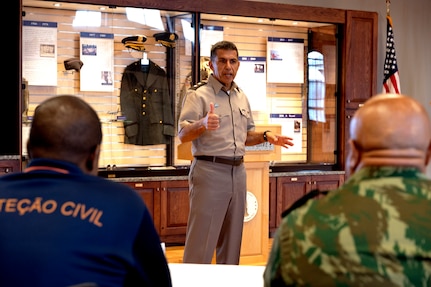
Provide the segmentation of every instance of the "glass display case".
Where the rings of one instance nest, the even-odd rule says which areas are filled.
[[[177,158],[177,121],[187,89],[201,81],[205,81],[210,72],[208,62],[211,45],[219,40],[230,40],[238,46],[241,64],[236,81],[249,97],[256,125],[274,124],[281,125],[282,133],[294,137],[295,147],[282,150],[281,160],[270,164],[277,166],[294,164],[332,166],[337,165],[337,112],[340,106],[337,100],[340,50],[336,35],[340,33],[340,24],[280,19],[251,17],[139,8],[31,0],[23,0],[22,75],[27,87],[23,96],[22,126],[23,155],[26,156],[25,145],[34,109],[42,101],[58,94],[71,94],[81,97],[93,106],[101,118],[104,133],[100,166],[100,170],[173,169],[187,167],[191,162]],[[130,93],[135,93],[139,101],[130,100]]]

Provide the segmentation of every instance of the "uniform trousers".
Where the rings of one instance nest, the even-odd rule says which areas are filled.
[[[216,251],[216,264],[239,264],[242,235],[243,230],[246,196],[246,172],[245,165],[241,164],[237,166],[194,159],[190,167],[189,180],[189,195],[190,211],[188,220],[186,238],[183,261],[185,263],[195,263],[210,264]]]

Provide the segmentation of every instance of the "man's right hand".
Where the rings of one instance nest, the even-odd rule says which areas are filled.
[[[211,102],[210,105],[210,109],[207,114],[203,121],[203,123],[206,129],[209,130],[215,130],[219,128],[220,126],[220,124],[219,115],[215,114],[214,109],[215,109],[214,105],[215,104]]]

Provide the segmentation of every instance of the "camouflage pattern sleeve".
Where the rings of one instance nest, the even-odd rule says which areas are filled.
[[[351,177],[340,189],[330,192],[326,197],[308,202],[284,218],[276,234],[264,276],[265,286],[425,286],[431,286],[431,181],[413,168],[386,168],[366,168]]]

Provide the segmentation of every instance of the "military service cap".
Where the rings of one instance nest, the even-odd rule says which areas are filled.
[[[139,51],[144,51],[145,49],[145,47],[143,43],[146,42],[147,38],[146,36],[142,35],[135,35],[137,36],[132,36],[126,37],[122,39],[122,43],[126,46],[125,47],[133,49]]]
[[[156,42],[157,41],[163,45],[163,46],[171,48],[175,48],[175,40],[179,39],[178,38],[178,35],[174,33],[167,32],[163,32],[161,33],[157,33],[152,36],[155,38]]]

